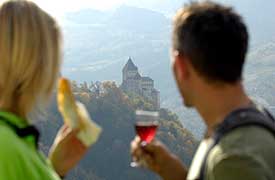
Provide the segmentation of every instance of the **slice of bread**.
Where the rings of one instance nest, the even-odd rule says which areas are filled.
[[[77,135],[78,139],[87,147],[95,143],[99,137],[101,133],[102,129],[93,121],[92,121],[86,108],[82,103],[75,101],[75,99],[71,90],[69,81],[65,78],[61,78],[59,82],[58,93],[57,97],[58,105],[59,110],[63,117],[65,125],[66,124],[73,129],[79,129],[79,131]]]
[[[81,120],[81,124],[80,126],[81,128],[78,134],[77,135],[78,139],[80,139],[83,144],[87,146],[89,146],[95,143],[99,137],[102,131],[101,127],[97,125],[94,121],[92,121],[86,108],[82,103],[78,102],[77,103],[77,108],[80,120]]]
[[[79,127],[80,126],[78,118],[77,106],[76,105],[75,99],[71,90],[70,84],[68,80],[64,78],[61,78],[59,81],[58,92],[57,96],[58,108],[63,117],[65,124],[66,124],[73,129],[75,129]]]

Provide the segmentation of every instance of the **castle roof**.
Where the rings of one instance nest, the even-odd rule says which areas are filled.
[[[160,93],[160,91],[154,88],[153,87],[152,93]]]
[[[129,77],[128,79],[135,80],[140,80],[141,79],[141,75],[138,73],[140,72],[136,73],[137,74],[133,77]]]
[[[140,78],[142,78],[142,81],[154,81],[149,77],[144,77],[146,76]]]
[[[138,73],[137,73],[134,78],[135,79],[139,80],[140,78],[141,80],[141,75]]]
[[[130,56],[126,64],[123,69],[124,70],[138,70],[137,66],[134,64]]]

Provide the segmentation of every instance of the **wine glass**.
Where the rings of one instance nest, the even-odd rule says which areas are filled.
[[[135,127],[136,133],[139,137],[141,139],[142,143],[150,143],[154,138],[156,134],[158,126],[159,113],[155,111],[151,111],[137,110],[136,113],[136,120]],[[144,163],[145,162],[140,162],[134,161],[129,165],[132,167],[137,167]]]

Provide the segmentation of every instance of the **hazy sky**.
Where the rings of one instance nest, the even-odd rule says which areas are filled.
[[[59,15],[69,11],[74,11],[85,8],[97,9],[102,10],[106,10],[114,8],[123,4],[135,6],[140,7],[144,7],[155,10],[162,11],[163,9],[167,10],[173,10],[175,6],[176,4],[176,6],[187,0],[32,0],[34,1],[41,7],[54,15]]]
[[[185,2],[190,1],[188,0],[30,0],[35,2],[41,7],[50,13],[55,16],[61,16],[66,12],[70,11],[74,11],[86,8],[97,9],[102,10],[106,10],[114,8],[123,4],[129,5],[146,8],[155,10],[160,11],[165,13],[169,13],[173,12]],[[235,5],[234,1],[238,2],[238,0],[215,0],[218,1],[224,2],[229,1],[234,3]],[[3,1],[5,0],[0,0],[0,2]],[[248,1],[246,0],[241,0],[244,1]]]
[[[69,11],[74,11],[87,8],[95,9],[104,10],[112,9],[123,4],[130,5],[138,7],[146,8],[154,10],[164,12],[162,13],[168,14],[173,12],[177,9],[185,2],[189,2],[191,0],[31,0],[34,1],[41,7],[47,11],[54,15],[59,15]],[[238,4],[242,4],[237,0],[217,0],[215,1],[226,3],[228,3],[234,6]],[[251,0],[240,0],[244,2],[246,2]],[[260,2],[263,0],[253,0],[256,1]],[[274,1],[272,0],[267,0],[270,1]]]
[[[110,9],[112,8],[120,5],[127,1],[128,0],[32,0],[35,2],[41,7],[46,10],[52,13],[57,14],[61,14],[68,11],[73,11],[85,8],[99,9],[102,10]]]

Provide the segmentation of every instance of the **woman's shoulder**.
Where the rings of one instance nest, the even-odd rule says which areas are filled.
[[[27,159],[31,160],[34,155],[36,150],[32,148],[31,147],[26,140],[18,136],[12,128],[5,124],[1,122],[0,123],[0,157],[1,161],[0,164],[7,166],[11,165],[15,167],[18,166],[23,167],[25,163],[24,160]]]
[[[0,157],[5,156],[3,157],[11,155],[13,156],[16,155],[11,153],[14,153],[17,151],[20,151],[20,139],[15,133],[12,129],[5,124],[0,122]],[[1,160],[2,162],[2,157]]]
[[[26,139],[20,137],[8,126],[0,122],[0,160],[1,158],[0,165],[0,171],[1,177],[6,177],[6,179],[12,179],[10,180],[21,178],[22,175],[26,179],[44,179],[55,180],[60,178],[56,174],[47,163],[38,151],[31,146]]]
[[[18,175],[22,174],[21,169],[24,166],[21,160],[22,155],[23,157],[23,152],[20,146],[20,140],[17,136],[13,131],[13,130],[3,123],[0,122],[0,160],[1,158],[0,165],[0,171],[1,177],[6,177],[6,179],[13,179],[11,180],[18,178]],[[11,172],[13,172],[13,175],[11,175]]]

